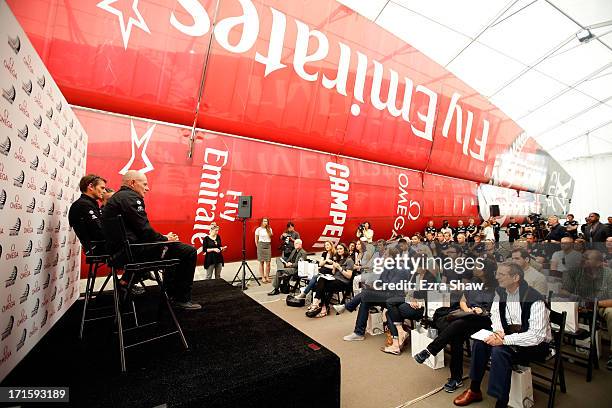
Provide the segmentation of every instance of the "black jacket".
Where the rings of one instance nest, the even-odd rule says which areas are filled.
[[[162,241],[167,241],[166,237],[153,229],[149,222],[143,198],[134,191],[123,185],[108,201],[102,211],[103,222],[121,215],[125,226],[127,239],[131,243],[142,243]],[[120,247],[120,243],[114,242],[109,242],[110,249],[114,251]]]
[[[585,229],[585,238],[587,242],[605,242],[610,233],[608,226],[598,222],[599,223],[589,225]]]
[[[69,224],[74,230],[81,243],[84,246],[86,253],[93,249],[89,243],[93,241],[104,241],[105,239],[102,228],[101,221],[101,212],[97,200],[94,199],[82,193],[81,196],[71,206],[68,215]]]

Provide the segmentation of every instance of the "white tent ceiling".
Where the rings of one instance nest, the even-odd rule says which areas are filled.
[[[410,44],[443,66],[487,98],[515,121],[559,161],[582,157],[612,153],[612,0],[338,0],[343,4],[353,9]],[[578,40],[589,32],[594,36],[588,41]]]

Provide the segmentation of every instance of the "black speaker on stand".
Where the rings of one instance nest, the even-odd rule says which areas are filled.
[[[242,274],[240,279],[242,290],[247,290],[246,275],[247,268],[252,277],[260,287],[261,284],[249,266],[246,260],[246,222],[252,215],[252,196],[240,196],[238,200],[238,216],[241,220],[243,225],[242,238],[242,262],[240,267],[233,279],[231,283],[233,286],[241,272]]]

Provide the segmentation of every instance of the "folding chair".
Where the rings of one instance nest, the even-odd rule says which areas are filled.
[[[598,300],[594,299],[593,309],[592,313],[588,313],[581,316],[585,318],[589,327],[586,329],[580,328],[574,333],[565,333],[564,336],[565,342],[578,349],[587,350],[588,355],[585,357],[575,353],[566,351],[563,352],[564,357],[574,359],[579,365],[586,366],[587,370],[586,377],[586,382],[591,382],[593,374],[593,368],[599,368],[599,358],[596,345],[596,338],[598,326]],[[576,344],[576,340],[586,340],[589,339],[589,347]]]
[[[548,394],[549,398],[547,408],[553,408],[556,394],[557,386],[560,386],[561,392],[566,393],[566,387],[564,369],[561,349],[565,332],[565,325],[567,316],[567,312],[560,313],[550,310],[550,322],[560,327],[552,331],[553,336],[553,340],[550,345],[550,352],[544,363],[536,362],[532,362],[532,364],[552,371],[551,378],[532,370],[532,376],[546,380],[550,385],[537,382],[533,382],[533,387]],[[552,360],[552,366],[549,365]]]
[[[119,345],[122,372],[126,372],[126,364],[125,353],[126,349],[176,334],[180,337],[183,347],[187,350],[188,346],[182,330],[173,310],[163,282],[160,276],[160,272],[175,268],[181,260],[175,259],[164,259],[153,261],[137,262],[133,255],[133,250],[144,250],[159,247],[165,254],[164,248],[174,243],[168,241],[138,244],[133,244],[128,241],[122,217],[118,215],[115,219],[104,219],[104,230],[108,241],[120,244],[120,251],[110,255],[108,260],[113,281],[113,291],[115,315]],[[131,276],[125,291],[125,297],[129,299],[131,288],[137,280],[136,276],[141,273],[153,271],[155,279],[159,286],[161,299],[158,308],[157,321],[139,325],[137,321],[135,327],[124,329],[122,323],[122,316],[120,303],[118,269],[124,269],[124,276]],[[124,332],[158,324],[161,316],[162,303],[165,303],[176,330],[128,345],[124,345]],[[126,261],[124,265],[122,259]]]

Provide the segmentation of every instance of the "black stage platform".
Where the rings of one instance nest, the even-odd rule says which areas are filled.
[[[316,351],[308,347],[312,340],[225,281],[211,280],[194,283],[193,298],[204,305],[202,311],[176,312],[190,347],[189,351],[183,350],[177,335],[127,351],[128,373],[121,374],[116,336],[112,332],[112,319],[88,323],[83,341],[77,340],[82,303],[78,301],[3,382],[1,386],[70,386],[70,406],[87,407],[154,407],[164,404],[171,407],[340,407],[340,358],[323,347]],[[155,315],[158,295],[155,287],[136,303],[141,323]],[[113,297],[106,295],[100,301],[109,305]],[[132,324],[131,317],[125,317],[125,324]]]

